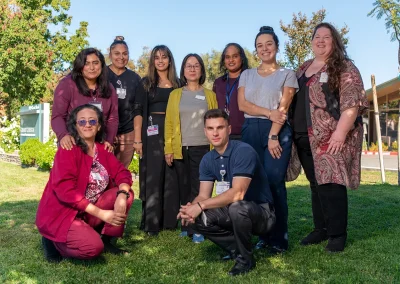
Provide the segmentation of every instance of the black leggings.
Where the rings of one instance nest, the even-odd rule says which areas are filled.
[[[297,148],[299,158],[307,178],[310,183],[313,219],[315,229],[326,229],[329,236],[336,236],[345,234],[347,230],[348,210],[347,188],[343,185],[332,183],[318,185],[316,181],[313,158],[308,136],[307,134],[295,133],[294,136],[294,142]]]

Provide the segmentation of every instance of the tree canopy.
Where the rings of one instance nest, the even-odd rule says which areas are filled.
[[[0,104],[8,106],[6,110],[8,115],[14,114],[22,104],[38,103],[45,97],[52,93],[58,74],[65,72],[79,51],[88,45],[87,22],[81,22],[79,27],[72,35],[68,28],[71,23],[72,17],[66,14],[70,7],[70,0],[40,0],[36,1],[26,0],[0,0]]]
[[[326,9],[322,9],[312,13],[312,17],[308,18],[307,15],[300,12],[296,14],[293,14],[292,22],[288,24],[284,24],[282,20],[280,22],[280,29],[288,36],[289,40],[284,45],[284,59],[282,63],[287,67],[297,71],[301,64],[312,57],[311,41],[314,28],[320,23],[324,21],[326,16]],[[348,44],[348,39],[346,35],[349,31],[347,24],[338,30],[345,46]]]
[[[367,15],[371,17],[376,17],[378,20],[385,16],[384,20],[387,33],[390,33],[391,37],[391,41],[398,41],[399,45],[398,54],[398,62],[400,67],[400,0],[376,0],[373,4],[374,8]]]

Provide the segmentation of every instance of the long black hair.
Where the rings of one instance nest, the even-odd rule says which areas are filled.
[[[244,50],[239,44],[235,43],[228,43],[225,47],[221,55],[220,61],[219,65],[221,73],[227,73],[227,69],[226,69],[224,60],[225,60],[226,53],[228,48],[232,46],[238,49],[242,64],[241,65],[241,72],[242,72],[250,67],[248,65],[248,60]]]
[[[88,146],[84,140],[79,135],[77,129],[77,115],[81,110],[86,109],[90,109],[95,111],[97,115],[98,124],[100,128],[95,137],[95,142],[101,143],[105,140],[106,127],[104,122],[104,118],[103,114],[98,107],[90,104],[86,104],[79,106],[72,110],[68,117],[67,122],[67,129],[69,133],[74,139],[77,146],[81,148],[84,153],[88,153]]]
[[[97,87],[98,96],[103,98],[107,98],[111,97],[111,91],[109,83],[108,78],[107,70],[104,56],[100,51],[94,48],[88,48],[83,50],[79,53],[75,59],[73,64],[73,68],[71,72],[72,79],[76,84],[80,93],[85,96],[91,96],[90,90],[82,74],[82,71],[86,63],[87,57],[88,55],[95,54],[99,59],[101,63],[101,72],[99,76],[96,81]]]

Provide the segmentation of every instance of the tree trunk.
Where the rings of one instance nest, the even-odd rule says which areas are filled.
[[[398,52],[398,57],[399,69],[400,67],[400,41],[398,41],[399,45]]]

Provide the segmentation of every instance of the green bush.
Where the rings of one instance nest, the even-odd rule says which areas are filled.
[[[378,150],[378,143],[374,144],[376,143],[371,143],[371,146],[369,148],[370,151],[374,151],[377,152]],[[386,143],[382,143],[382,151],[388,151],[389,148],[387,144]]]
[[[14,152],[14,151],[19,149],[20,127],[20,120],[19,116],[15,117],[10,120],[9,121],[5,115],[4,117],[0,117],[0,148],[2,148],[5,152],[10,153]]]
[[[43,143],[40,142],[38,138],[32,138],[27,140],[21,145],[19,154],[21,162],[24,165],[31,166],[35,166],[38,154],[41,150]]]
[[[133,158],[128,168],[129,171],[135,173],[133,174],[138,174],[139,172],[139,156],[136,154],[134,154]]]
[[[57,149],[52,140],[50,140],[46,143],[41,143],[38,138],[29,139],[21,145],[20,154],[19,152],[21,163],[30,166],[37,166],[41,169],[46,170],[51,170],[53,163],[55,154]]]
[[[43,145],[43,146],[38,153],[36,160],[36,163],[40,169],[46,170],[50,170],[52,168],[55,155],[57,148],[52,141],[48,141],[47,143],[41,145]]]
[[[398,149],[398,143],[399,142],[395,141],[391,143],[393,144],[391,146],[393,151],[397,151]]]

